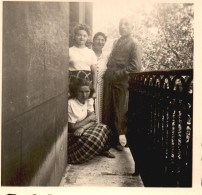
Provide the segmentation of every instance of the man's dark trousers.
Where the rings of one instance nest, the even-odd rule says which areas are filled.
[[[104,85],[103,114],[103,123],[109,126],[112,131],[113,135],[112,142],[113,147],[119,143],[118,135],[126,134],[127,130],[127,121],[128,101],[128,76],[123,77],[125,78],[121,78],[114,81],[110,80],[110,78],[105,78],[104,81]]]

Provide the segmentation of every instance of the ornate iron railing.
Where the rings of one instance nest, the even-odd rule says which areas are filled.
[[[131,150],[135,149],[132,153],[136,152],[135,156],[135,160],[138,159],[141,166],[141,175],[145,186],[175,186],[192,187],[192,132],[193,110],[193,69],[184,69],[182,70],[158,71],[135,73],[131,74],[129,84],[130,84],[129,91],[128,131],[130,137],[133,137]]]

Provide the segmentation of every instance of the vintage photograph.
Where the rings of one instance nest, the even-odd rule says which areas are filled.
[[[194,3],[167,3],[125,0],[121,1],[110,0],[106,1],[97,0],[85,2],[52,1],[2,1],[2,107],[1,156],[1,187],[47,186],[70,187],[121,187],[140,188],[155,187],[193,188],[193,114],[194,26]]]

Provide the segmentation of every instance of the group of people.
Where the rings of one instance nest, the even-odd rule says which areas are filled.
[[[70,94],[68,102],[68,127],[69,131],[68,142],[68,163],[73,164],[83,163],[93,158],[97,155],[101,154],[109,158],[115,158],[115,155],[108,151],[112,147],[116,148],[118,151],[122,151],[124,146],[127,144],[127,128],[128,92],[128,87],[129,73],[134,72],[139,72],[141,69],[141,48],[134,40],[132,36],[132,31],[133,27],[129,20],[125,18],[121,18],[119,25],[119,32],[121,36],[113,45],[112,50],[108,56],[103,52],[103,48],[107,40],[107,36],[102,32],[96,33],[93,38],[92,48],[88,48],[86,45],[90,35],[90,30],[87,25],[81,24],[77,25],[74,29],[74,46],[69,48],[69,94]],[[139,171],[136,165],[136,175]]]

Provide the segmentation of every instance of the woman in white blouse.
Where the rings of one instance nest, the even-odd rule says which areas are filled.
[[[88,97],[92,95],[91,91],[90,84],[87,80],[83,79],[76,79],[70,88],[70,98],[68,102],[68,127],[69,131],[68,142],[68,163],[72,164],[76,164],[85,162],[93,158],[98,154],[102,154],[109,158],[114,158],[115,156],[109,152],[110,146],[110,142],[111,132],[106,125],[101,123],[97,123],[94,111],[93,103],[93,99]]]
[[[86,44],[89,38],[90,34],[90,29],[87,25],[83,24],[78,24],[74,29],[74,46],[69,48],[69,69],[70,85],[75,78],[84,78],[92,82],[92,84],[94,91],[93,97],[97,96],[96,95],[95,91],[96,91],[97,78],[96,77],[96,69],[97,59],[93,51],[86,46]]]

